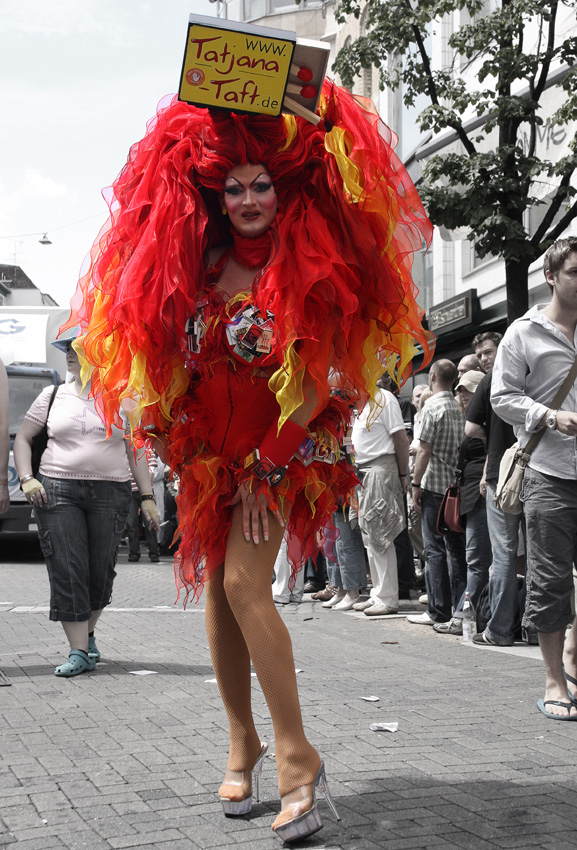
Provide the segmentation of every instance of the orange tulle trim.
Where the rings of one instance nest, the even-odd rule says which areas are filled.
[[[180,524],[181,543],[175,561],[176,588],[184,593],[184,604],[191,598],[198,601],[205,581],[224,560],[232,510],[229,504],[236,491],[236,480],[234,472],[220,456],[204,454],[188,464],[182,478],[177,502]],[[289,545],[288,554],[293,576],[305,564],[308,557],[315,556],[325,537],[331,535],[334,525],[335,498],[354,499],[354,487],[357,482],[354,467],[344,462],[333,466],[322,463],[314,463],[305,468],[297,461],[292,461],[286,476],[277,488],[272,488],[265,482],[253,482],[253,489],[258,496],[263,495],[271,511],[279,510],[283,516],[289,515],[287,527]]]

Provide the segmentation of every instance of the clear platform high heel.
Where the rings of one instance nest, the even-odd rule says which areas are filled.
[[[225,816],[230,817],[236,817],[248,814],[252,809],[253,793],[258,803],[260,796],[260,779],[265,758],[268,748],[268,743],[262,743],[260,752],[252,771],[252,781],[250,785],[246,780],[250,771],[239,772],[240,780],[229,781],[222,784],[219,790],[219,795]]]
[[[283,842],[288,843],[301,840],[313,834],[322,828],[323,824],[319,813],[316,798],[317,793],[325,799],[337,821],[341,820],[330,794],[326,777],[324,762],[321,761],[318,771],[312,784],[301,786],[286,797],[294,797],[277,817],[272,826],[273,831]]]

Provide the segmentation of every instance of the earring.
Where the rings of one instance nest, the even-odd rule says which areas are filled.
[[[226,208],[223,207],[221,211],[222,213],[222,215],[227,215],[227,211]]]

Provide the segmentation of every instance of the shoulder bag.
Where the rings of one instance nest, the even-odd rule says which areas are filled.
[[[524,448],[517,442],[505,451],[501,460],[494,500],[497,507],[507,514],[517,515],[522,512],[521,492],[525,471],[531,455],[545,433],[545,427],[538,432],[533,434]],[[577,376],[577,357],[569,372],[550,405],[550,409],[558,409],[565,399]]]
[[[47,424],[51,408],[59,386],[55,386],[50,399],[47,412],[46,420],[42,429],[32,440],[32,455],[31,459],[32,465],[32,474],[36,477],[39,471],[40,461],[48,442],[48,433]]]
[[[450,532],[464,533],[466,529],[460,514],[460,483],[463,473],[465,457],[464,459],[465,440],[463,439],[461,443],[458,464],[455,474],[455,483],[449,486],[445,491],[439,510],[437,521],[437,529],[438,533],[445,535]]]

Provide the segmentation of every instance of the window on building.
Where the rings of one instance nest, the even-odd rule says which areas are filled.
[[[322,8],[323,4],[323,0],[303,0],[299,5],[295,5],[294,0],[244,0],[244,13],[243,20],[248,21],[261,18],[284,11],[296,12],[309,9]]]
[[[267,11],[267,0],[244,0],[244,20],[250,20],[260,18],[265,16]]]
[[[398,150],[400,158],[404,160],[415,150],[426,134],[419,129],[417,117],[430,103],[428,95],[424,93],[417,96],[412,104],[407,105],[405,101],[406,89],[402,82],[392,94],[392,110],[390,116],[392,128],[399,136],[399,146]],[[405,59],[397,54],[391,58],[391,68],[397,67]],[[430,31],[424,45],[429,56],[431,56],[432,45]]]
[[[373,87],[372,83],[373,77],[373,66],[365,69],[362,69],[361,74],[360,94],[365,97],[373,100]],[[366,19],[367,17],[367,8],[362,13],[360,25],[360,35],[364,37],[367,33]]]
[[[417,303],[426,312],[433,306],[434,302],[433,277],[433,252],[432,245],[428,250],[425,244],[423,244],[422,250],[415,254],[412,273],[413,280],[418,289]]]

